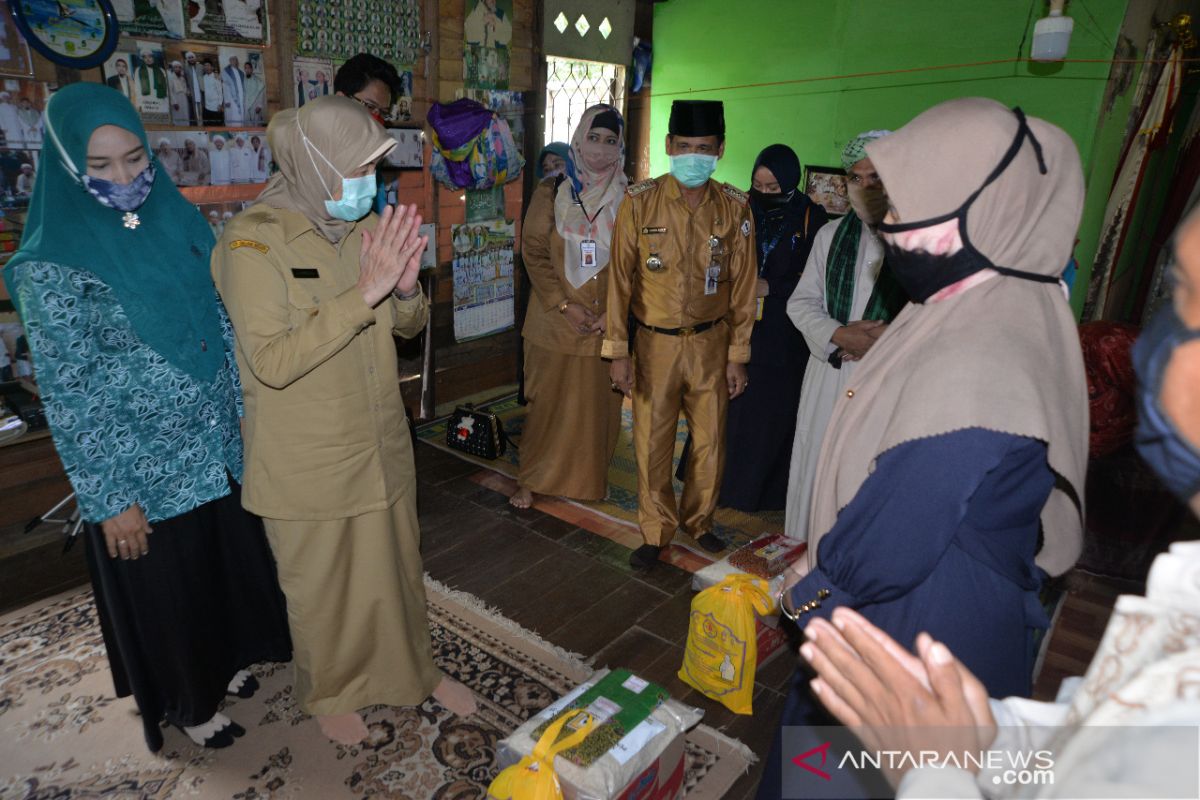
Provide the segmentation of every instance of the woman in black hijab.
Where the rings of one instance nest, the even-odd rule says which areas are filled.
[[[829,220],[824,209],[797,188],[802,173],[796,153],[784,144],[773,144],[760,152],[751,173],[750,205],[754,217],[758,271],[756,320],[751,341],[751,360],[747,367],[750,379],[745,393],[729,403],[726,427],[727,444],[724,474],[718,505],[744,511],[777,510],[785,508],[791,448],[801,387],[809,353],[803,337],[787,316],[786,304],[798,282],[817,231]],[[680,477],[690,448],[686,448],[679,470]]]

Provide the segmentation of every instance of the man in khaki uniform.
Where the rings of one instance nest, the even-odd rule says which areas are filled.
[[[645,543],[631,554],[630,564],[638,569],[651,569],[680,526],[706,550],[719,553],[725,545],[712,531],[712,519],[723,470],[727,402],[745,391],[755,304],[754,231],[745,193],[709,179],[724,150],[723,106],[719,101],[674,101],[665,145],[671,162],[670,174],[630,186],[618,213],[612,244],[608,298],[608,326],[601,355],[612,360],[610,373],[614,388],[633,398],[635,452],[638,466],[639,523]],[[687,464],[682,498],[677,507],[671,476],[679,413],[683,410],[694,445]],[[636,321],[633,333],[626,329],[630,313]]]

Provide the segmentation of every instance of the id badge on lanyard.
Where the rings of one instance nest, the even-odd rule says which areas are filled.
[[[595,269],[597,262],[597,242],[591,239],[580,241],[580,261],[582,269]]]

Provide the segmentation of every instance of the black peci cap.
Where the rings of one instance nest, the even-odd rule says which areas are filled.
[[[706,100],[677,100],[672,103],[668,134],[682,136],[725,136],[725,126],[722,102]]]

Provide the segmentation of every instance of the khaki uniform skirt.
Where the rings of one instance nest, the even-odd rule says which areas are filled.
[[[294,693],[304,711],[318,716],[345,713],[376,704],[411,706],[425,701],[442,677],[432,658],[414,492],[408,493],[387,509],[338,520],[305,521],[264,519],[268,540],[277,561],[280,584],[285,595],[294,648],[295,672]]]
[[[608,363],[596,355],[571,355],[552,351],[525,341],[525,393],[528,401],[527,414],[520,442],[519,485],[534,492],[583,500],[600,500],[607,495],[609,465],[620,433],[622,395],[612,389]]]

